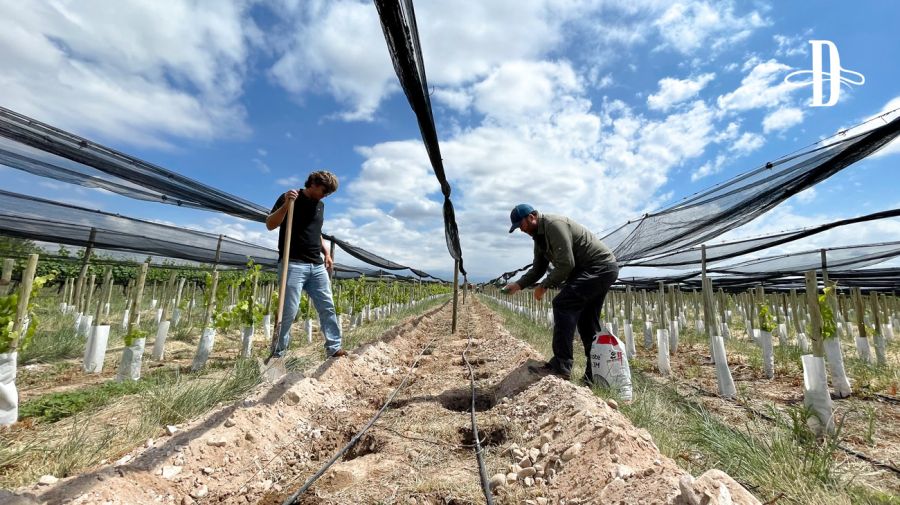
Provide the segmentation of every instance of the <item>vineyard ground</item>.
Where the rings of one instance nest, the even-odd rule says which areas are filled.
[[[128,461],[102,466],[49,487],[32,486],[19,490],[48,502],[93,503],[280,503],[356,433],[409,373],[410,381],[377,424],[302,497],[301,503],[482,503],[468,408],[471,401],[467,369],[461,356],[465,348],[476,378],[479,434],[489,475],[506,474],[521,457],[512,457],[512,444],[530,452],[541,468],[537,475],[519,478],[494,489],[497,503],[548,502],[687,503],[708,492],[718,504],[720,493],[729,493],[736,503],[760,503],[724,473],[712,471],[693,481],[687,479],[673,460],[659,453],[648,432],[633,427],[621,413],[589,389],[552,377],[541,377],[528,371],[528,365],[539,363],[542,355],[507,331],[502,318],[471,296],[461,315],[459,332],[451,336],[449,304],[410,318],[344,358],[329,360],[307,375],[293,372],[275,387],[258,389],[244,400],[182,426],[177,434],[131,452]],[[532,481],[543,474],[546,481]]]
[[[717,391],[714,368],[708,362],[709,353],[694,330],[682,331],[679,354],[671,357],[672,375],[663,378],[656,370],[656,350],[642,348],[642,330],[636,321],[637,357],[631,361],[636,400],[630,405],[623,405],[622,410],[635,425],[649,430],[663,452],[677,461],[679,465],[695,474],[714,467],[722,468],[765,502],[812,503],[900,503],[897,474],[880,469],[827,445],[805,443],[806,435],[790,425],[790,413],[798,414],[802,408],[802,375],[799,365],[799,351],[780,350],[776,340],[776,380],[765,380],[761,368],[761,351],[747,337],[730,339],[727,344],[729,364],[738,388],[739,400],[762,414],[781,413],[776,424],[751,414],[736,403],[699,393],[695,387],[713,393]],[[890,366],[878,370],[859,361],[844,344],[845,363],[857,392],[852,398],[835,400],[836,411],[845,424],[838,443],[897,466],[898,434],[897,405],[879,400],[873,393],[896,393],[898,366],[900,362],[900,342],[894,340],[888,350]],[[549,330],[485,298],[489,305],[503,315],[506,325],[514,336],[530,343],[546,355],[551,354]],[[597,389],[597,393],[605,397],[616,397],[612,392]],[[868,420],[875,418],[875,429],[868,435]],[[576,370],[584,366],[584,358],[576,356]],[[732,331],[736,336],[743,334],[739,328]]]
[[[155,362],[149,359],[154,337],[149,337],[140,381],[116,383],[114,379],[123,348],[121,327],[113,326],[103,372],[99,374],[85,374],[80,367],[85,338],[74,338],[73,316],[63,316],[50,310],[45,311],[35,344],[39,346],[62,339],[77,341],[70,353],[40,352],[40,356],[56,356],[53,360],[22,365],[17,380],[20,397],[20,422],[0,432],[0,488],[10,489],[33,483],[42,475],[66,476],[76,474],[96,465],[118,460],[136,447],[163,436],[167,425],[179,425],[226,402],[241,398],[262,381],[256,361],[238,363],[240,336],[236,330],[218,336],[205,370],[195,373],[189,372],[200,330],[184,328],[171,332],[166,342],[165,361]],[[325,361],[321,335],[316,328],[312,344],[306,342],[304,322],[300,321],[293,326],[288,370],[301,371]],[[345,320],[344,343],[349,350],[375,338],[403,318],[439,303],[433,299],[390,316],[349,330]],[[268,348],[260,329],[255,336],[254,353],[259,359],[267,354]],[[141,313],[146,322],[153,313],[148,310]]]

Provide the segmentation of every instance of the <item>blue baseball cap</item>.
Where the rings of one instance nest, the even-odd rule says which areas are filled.
[[[512,224],[508,232],[511,233],[518,228],[522,220],[528,215],[535,211],[535,210],[531,205],[522,203],[524,204],[519,204],[512,209],[510,216],[511,224]]]

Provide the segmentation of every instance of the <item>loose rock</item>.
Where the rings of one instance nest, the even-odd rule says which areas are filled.
[[[59,479],[52,475],[47,474],[40,477],[38,484],[44,486],[48,486],[57,483]]]
[[[506,482],[506,474],[496,474],[492,476],[489,482],[489,487],[492,492],[499,487],[505,486]]]
[[[573,459],[580,454],[583,445],[579,442],[570,447],[561,455],[561,459],[563,462],[567,462]]]
[[[165,479],[171,479],[177,475],[182,471],[182,467],[178,466],[167,465],[162,467],[162,477]]]

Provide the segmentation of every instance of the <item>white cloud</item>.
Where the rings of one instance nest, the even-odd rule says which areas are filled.
[[[808,204],[814,201],[817,195],[816,189],[813,187],[811,187],[795,195],[795,197],[799,203]]]
[[[749,132],[745,132],[742,136],[730,146],[730,150],[734,151],[740,155],[746,155],[758,149],[765,144],[765,140],[761,135]]]
[[[292,175],[286,178],[280,178],[275,181],[277,185],[287,187],[291,187],[295,188],[300,186],[305,180],[296,175]]]
[[[750,72],[742,81],[740,87],[733,91],[718,97],[717,104],[722,111],[737,112],[759,108],[774,108],[779,107],[789,102],[791,92],[797,89],[797,85],[784,83],[783,78],[789,67],[772,59],[765,62],[755,64]]]
[[[257,170],[258,170],[262,173],[266,174],[271,172],[271,169],[267,163],[258,158],[253,158],[252,161]]]
[[[685,54],[690,54],[704,47],[718,49],[746,38],[756,29],[769,24],[758,12],[753,11],[743,16],[736,15],[731,3],[719,3],[711,4],[700,0],[688,3],[673,3],[655,23],[662,37],[668,45]]]
[[[802,123],[804,117],[804,113],[801,109],[794,107],[782,107],[766,115],[763,121],[763,129],[765,133],[785,130],[795,125]]]
[[[682,80],[668,77],[664,78],[659,81],[659,92],[648,97],[647,102],[650,109],[666,111],[674,105],[697,95],[709,82],[715,78],[715,73],[707,73],[699,76],[695,79],[684,79]]]
[[[568,63],[514,61],[502,65],[484,80],[473,87],[475,109],[494,119],[510,122],[527,118],[539,118],[555,112],[555,108],[560,100],[576,99],[571,93],[579,91],[580,85],[574,71]]]
[[[714,161],[708,161],[692,172],[690,181],[695,182],[700,179],[721,172],[728,159],[725,155],[717,155]]]
[[[810,33],[808,30],[804,36],[797,35],[795,36],[789,36],[777,34],[773,36],[773,40],[777,43],[778,47],[776,51],[776,56],[783,57],[803,56],[808,54],[809,52],[808,42],[805,36]]]
[[[463,89],[451,89],[442,88],[435,90],[433,97],[436,102],[444,105],[458,112],[466,112],[469,108],[471,106],[473,98],[470,92]]]
[[[376,10],[369,1],[340,0],[331,2],[309,2],[301,7],[284,9],[280,14],[288,20],[289,44],[280,51],[281,56],[270,72],[276,82],[301,99],[309,91],[325,90],[349,108],[340,116],[346,120],[372,120],[379,103],[392,92],[399,90]],[[429,83],[438,86],[459,86],[481,78],[503,62],[539,56],[558,45],[562,39],[561,26],[591,5],[575,2],[555,2],[551,0],[524,3],[513,0],[472,2],[461,5],[456,2],[426,2],[416,7],[416,17]],[[462,106],[461,97],[445,93],[440,98],[449,106]]]
[[[239,104],[248,50],[256,30],[242,2],[208,4],[174,0],[166,3],[129,3],[110,8],[106,2],[79,2],[76,10],[67,3],[23,2],[6,4],[0,23],[0,64],[5,69],[0,80],[5,106],[48,123],[89,136],[99,136],[134,145],[167,146],[172,137],[211,139],[246,134],[244,108]]]
[[[597,108],[584,96],[584,90],[568,77],[567,63],[509,62],[474,85],[476,107],[482,107],[486,115],[482,124],[450,134],[440,144],[451,185],[465,258],[478,258],[467,266],[474,275],[491,275],[530,262],[531,248],[527,236],[507,234],[509,209],[517,203],[528,202],[545,212],[569,215],[597,232],[646,211],[656,203],[656,192],[665,184],[672,169],[701,155],[713,138],[713,111],[700,100],[691,104],[682,111],[659,120],[648,120],[621,101],[602,102]],[[443,240],[434,239],[443,236],[439,188],[419,139],[397,142],[386,142],[358,149],[365,159],[359,176],[347,182],[347,194],[354,203],[352,210],[329,218],[328,229],[354,243],[387,257],[428,270],[447,270],[449,261]],[[527,93],[501,99],[502,83],[526,73],[533,76]]]

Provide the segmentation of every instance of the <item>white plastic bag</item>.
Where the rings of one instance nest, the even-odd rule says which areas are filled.
[[[624,330],[624,336],[626,343],[627,353],[627,357],[630,359],[636,355],[636,347],[633,333],[632,324],[630,321],[623,324]]]
[[[92,326],[90,336],[87,343],[84,358],[83,368],[85,372],[92,373],[101,373],[103,368],[110,330],[110,325]]]
[[[591,349],[591,372],[595,383],[615,389],[624,400],[632,400],[633,394],[630,368],[624,346],[613,334],[601,330],[594,338]]]
[[[757,341],[761,347],[762,353],[762,358],[763,371],[766,377],[770,379],[774,378],[774,357],[772,336],[771,332],[759,330],[754,330],[754,332],[758,332],[758,337]]]
[[[162,316],[162,312],[163,312],[162,308],[160,308],[156,310],[155,321],[156,324],[159,325],[161,321]]]
[[[130,313],[130,309],[126,308],[124,311],[122,323],[122,329],[127,329],[128,322]]]
[[[785,323],[779,323],[776,330],[779,341],[779,345],[784,349],[788,345],[788,341],[787,337],[788,337],[787,327]]]
[[[254,330],[255,329],[251,326],[247,327],[242,327],[242,336],[241,357],[248,357],[252,354],[252,349]]]
[[[124,348],[123,353],[117,373],[117,380],[121,382],[127,379],[134,380],[139,380],[141,373],[141,362],[145,347],[145,338],[135,339],[132,345]]]
[[[864,337],[858,336],[855,339],[859,359],[868,364],[871,364],[872,362],[870,347],[868,339]]]
[[[668,348],[669,340],[668,330],[664,329],[657,329],[657,352],[658,370],[663,375],[669,375],[671,371]]]
[[[264,331],[265,341],[267,343],[271,342],[272,336],[271,314],[266,314],[263,318],[263,327]]]
[[[843,398],[850,396],[852,389],[844,368],[840,342],[837,338],[829,338],[824,341],[824,346],[827,364],[832,376],[832,387],[836,390],[838,397]]]
[[[893,325],[889,323],[883,323],[882,326],[882,334],[888,342],[892,341],[894,337]]]
[[[191,370],[193,371],[197,371],[203,368],[213,347],[215,336],[215,330],[212,328],[204,328],[200,341],[199,340],[197,351],[193,360]]]
[[[720,336],[712,336],[713,357],[715,364],[719,394],[723,397],[728,398],[734,398],[736,395],[736,388],[729,368],[727,362],[727,356],[724,344],[724,339]]]
[[[677,319],[670,321],[669,344],[669,351],[670,355],[674,355],[675,352],[677,352],[678,348],[680,332],[679,331],[679,323]]]
[[[650,321],[646,321],[644,327],[644,347],[647,349],[651,349],[653,345],[653,341],[652,324]]]
[[[90,331],[92,327],[93,319],[94,315],[86,315],[82,316],[78,330],[78,335],[88,336]]]
[[[171,322],[169,321],[163,321],[159,324],[152,353],[152,359],[156,361],[160,361],[163,359],[165,350],[165,344],[170,326]]]
[[[798,344],[801,351],[804,354],[809,352],[809,344],[807,336],[804,332],[800,332],[797,336]]]
[[[308,343],[312,343],[313,329],[313,324],[312,319],[307,319],[305,323],[305,326],[307,338]],[[377,315],[377,310],[376,313]]]
[[[11,425],[17,421],[18,415],[18,394],[15,382],[16,376],[17,352],[0,353],[0,426]]]
[[[833,404],[828,390],[826,377],[825,364],[822,358],[807,354],[801,357],[802,361],[804,378],[804,405],[808,407],[813,411],[814,415],[809,418],[808,423],[811,429],[819,435],[824,432],[833,433],[835,428],[833,414]]]

